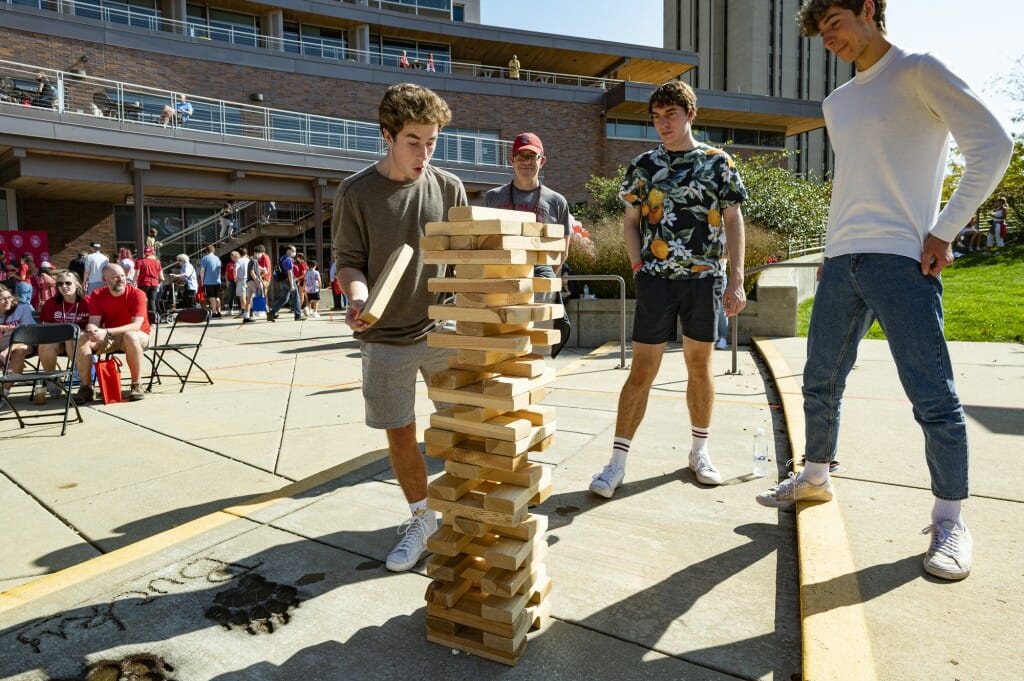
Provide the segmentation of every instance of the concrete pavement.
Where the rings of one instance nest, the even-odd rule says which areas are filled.
[[[553,363],[561,372],[547,403],[557,405],[559,430],[553,447],[535,458],[553,469],[554,495],[535,511],[549,516],[547,567],[554,583],[552,623],[532,636],[526,655],[512,670],[473,656],[458,655],[424,640],[424,569],[395,576],[382,566],[407,510],[387,464],[383,434],[363,427],[358,348],[344,325],[327,315],[301,323],[214,323],[200,358],[217,383],[189,386],[181,395],[167,383],[142,402],[93,407],[60,439],[59,428],[0,422],[0,497],[8,510],[0,578],[0,678],[76,678],[87,662],[149,652],[168,661],[177,679],[416,678],[581,678],[790,679],[804,668],[804,679],[845,677],[807,674],[806,652],[830,647],[838,660],[850,631],[822,631],[806,624],[832,612],[859,612],[868,667],[880,678],[1012,678],[1022,667],[1000,625],[1022,615],[1020,528],[1011,521],[1022,500],[1012,483],[1016,473],[994,465],[1021,447],[1023,348],[1007,345],[953,346],[965,402],[970,405],[976,496],[966,512],[978,545],[975,574],[959,585],[939,584],[921,575],[929,501],[919,433],[883,358],[884,344],[867,342],[850,387],[841,458],[847,469],[836,490],[853,568],[838,564],[839,588],[804,581],[804,628],[800,613],[801,575],[814,574],[799,566],[795,514],[760,508],[752,497],[772,482],[749,478],[751,438],[759,425],[775,435],[773,459],[781,466],[790,456],[781,398],[794,399],[784,380],[774,383],[802,367],[802,340],[775,341],[764,354],[777,360],[768,368],[748,348],[740,351],[740,375],[727,375],[728,353],[715,353],[717,398],[711,451],[728,484],[703,488],[687,470],[686,379],[678,347],[668,352],[634,446],[625,485],[608,501],[585,490],[610,453],[618,389],[624,379],[614,344],[583,355],[569,348]],[[239,586],[257,584],[275,630],[220,623],[206,614]],[[256,604],[242,598],[231,613],[248,622]],[[420,385],[416,411],[424,416],[432,410]],[[824,590],[840,600],[807,597]],[[905,457],[883,456],[887,446]],[[985,391],[997,379],[1003,390]]]

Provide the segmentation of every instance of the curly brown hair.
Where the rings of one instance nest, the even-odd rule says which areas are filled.
[[[676,80],[672,80],[658,86],[651,94],[649,98],[648,113],[653,113],[653,106],[664,107],[675,105],[681,106],[688,115],[697,111],[697,98],[692,88],[684,82]]]
[[[818,25],[827,12],[834,7],[851,10],[855,14],[860,14],[866,0],[804,0],[796,18],[801,30],[802,36],[811,37],[819,35]],[[886,30],[885,21],[885,10],[886,0],[873,0],[875,10],[873,18],[880,31],[884,34]]]
[[[430,89],[410,83],[400,83],[388,87],[379,107],[379,121],[382,130],[386,130],[392,137],[396,137],[407,123],[426,124],[437,124],[439,129],[451,122],[451,112],[445,101]]]

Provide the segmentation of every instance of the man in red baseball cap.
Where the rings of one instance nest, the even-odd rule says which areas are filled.
[[[147,306],[151,319],[156,319],[158,314],[156,308],[157,292],[160,285],[165,279],[160,261],[156,258],[154,247],[147,245],[144,249],[144,257],[136,261],[136,283],[139,289],[145,293],[147,298]]]

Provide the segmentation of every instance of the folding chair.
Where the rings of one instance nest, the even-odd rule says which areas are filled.
[[[149,382],[146,391],[151,392],[154,380],[161,384],[159,370],[161,365],[166,366],[178,379],[182,383],[179,392],[183,392],[193,367],[198,368],[204,375],[211,386],[214,382],[207,372],[196,360],[198,352],[202,345],[212,315],[208,308],[186,308],[178,312],[168,334],[165,342],[152,344],[148,349],[152,368]],[[180,325],[200,325],[202,329],[198,341],[181,343],[172,342],[176,331]],[[165,357],[167,352],[173,352],[189,360],[189,365],[184,374],[178,371]]]
[[[4,373],[0,378],[0,387],[22,382],[41,383],[44,388],[48,382],[58,386],[65,399],[61,436],[65,435],[69,409],[73,406],[76,412],[77,422],[83,422],[78,407],[71,398],[72,373],[79,340],[80,330],[76,324],[62,323],[60,324],[41,324],[21,325],[15,328],[12,335],[11,344],[22,343],[32,346],[37,346],[43,344],[60,343],[70,340],[74,341],[74,352],[68,359],[66,368],[51,371],[37,370],[13,374],[9,373],[10,353],[8,353],[4,368]],[[0,403],[6,403],[12,410],[21,428],[25,427],[24,419],[45,417],[46,414],[21,415],[11,400],[0,391]],[[0,417],[1,421],[11,417]],[[54,421],[48,423],[58,423]]]

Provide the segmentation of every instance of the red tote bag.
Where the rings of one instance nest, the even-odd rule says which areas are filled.
[[[95,365],[96,375],[96,382],[99,387],[104,404],[109,404],[122,401],[121,381],[120,368],[123,364],[116,356],[103,360],[98,360]]]

